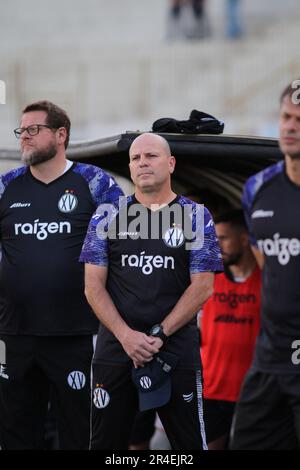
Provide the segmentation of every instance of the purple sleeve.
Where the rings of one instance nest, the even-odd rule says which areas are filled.
[[[80,258],[81,262],[103,266],[108,266],[108,235],[111,237],[113,233],[114,222],[119,210],[118,200],[114,204],[110,203],[104,203],[99,205],[96,211],[93,215],[90,221],[86,236],[81,253]],[[124,196],[122,200],[126,199]]]
[[[193,231],[202,232],[200,238],[202,241],[199,247],[190,251],[190,273],[193,274],[200,272],[223,272],[223,265],[218,241],[216,236],[214,224],[212,217],[209,211],[204,206],[204,211],[200,210],[200,217],[197,223],[195,213],[193,217]]]
[[[98,236],[97,226],[99,221],[97,212],[95,212],[90,221],[88,229],[82,249],[79,261],[85,263],[93,264],[101,266],[108,266],[108,243],[107,239],[102,237]]]
[[[257,246],[257,242],[252,230],[251,218],[252,208],[253,203],[256,196],[260,189],[269,181],[276,175],[284,170],[284,163],[285,162],[281,161],[276,164],[271,166],[252,176],[246,181],[242,197],[242,205],[244,210],[245,218],[248,227],[249,237],[251,245]]]
[[[22,167],[17,168],[10,171],[0,176],[0,198],[2,197],[5,190],[9,183],[18,177],[26,172],[27,168],[26,166],[22,166]]]
[[[123,193],[121,189],[116,182],[113,177],[104,171],[100,168],[93,165],[78,163],[77,164],[74,169],[74,172],[78,173],[85,179],[89,186],[90,192],[95,203],[96,207],[103,203],[108,203],[116,201]]]

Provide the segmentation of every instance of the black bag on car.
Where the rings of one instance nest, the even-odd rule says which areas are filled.
[[[222,134],[224,127],[224,122],[217,119],[213,116],[203,112],[195,110],[191,110],[190,116],[188,120],[177,120],[173,118],[161,118],[155,121],[152,126],[152,131],[159,133],[174,133],[197,134]]]

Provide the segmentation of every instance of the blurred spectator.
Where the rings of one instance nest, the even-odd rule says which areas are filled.
[[[241,16],[241,0],[226,0],[226,36],[231,39],[236,39],[242,37],[244,34],[243,26]]]
[[[182,39],[201,39],[210,36],[210,28],[206,12],[205,5],[206,0],[171,0],[167,28],[167,39],[171,40]]]
[[[204,388],[203,392],[204,402],[204,417],[207,441],[209,450],[223,450],[227,447],[235,406],[244,377],[251,364],[256,337],[259,329],[260,292],[261,284],[261,273],[251,250],[245,221],[242,210],[237,209],[226,213],[215,219],[215,227],[221,250],[224,266],[224,272],[215,276],[213,296],[204,305],[201,321],[202,344],[201,353],[203,366]]]

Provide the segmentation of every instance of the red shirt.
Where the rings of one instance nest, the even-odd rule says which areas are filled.
[[[214,293],[204,306],[201,325],[201,333],[202,341],[201,354],[203,365],[204,387],[203,394],[205,398],[230,401],[237,401],[244,376],[251,364],[256,337],[258,333],[260,324],[259,316],[260,306],[261,270],[257,267],[244,283],[231,282],[224,273],[215,276]]]

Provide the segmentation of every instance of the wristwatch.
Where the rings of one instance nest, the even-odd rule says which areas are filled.
[[[156,325],[152,326],[148,334],[151,336],[160,338],[163,342],[164,343],[166,343],[168,339],[168,336],[164,334],[163,327],[161,324],[154,324]]]

